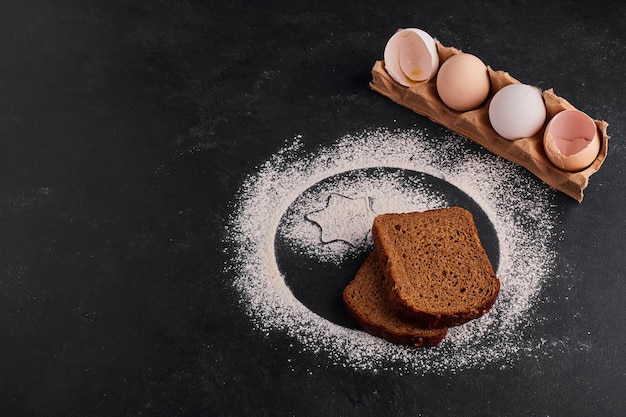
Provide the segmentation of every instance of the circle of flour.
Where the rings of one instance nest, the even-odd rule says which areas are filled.
[[[531,309],[537,300],[543,283],[549,279],[554,267],[555,252],[552,246],[555,214],[551,202],[555,193],[519,167],[472,145],[469,141],[448,132],[431,138],[421,130],[400,130],[372,129],[339,138],[336,143],[312,153],[304,153],[301,137],[297,137],[247,177],[237,196],[227,228],[226,246],[233,252],[227,269],[234,274],[233,284],[250,319],[261,334],[281,332],[307,350],[326,357],[333,363],[360,370],[390,369],[405,372],[456,372],[463,369],[481,367],[494,362],[505,367],[521,354],[532,352],[546,345],[546,340],[538,336],[529,339],[524,330],[533,323]],[[459,327],[451,328],[445,340],[436,348],[420,349],[395,345],[361,331],[340,326],[321,317],[304,306],[290,291],[276,261],[274,242],[283,214],[303,192],[321,181],[348,171],[378,167],[390,167],[421,172],[442,179],[466,193],[487,215],[497,233],[499,249],[499,261],[496,273],[502,284],[497,302],[487,315]],[[417,187],[408,198],[406,189],[394,189],[397,185],[392,177],[377,183],[378,190],[359,190],[358,186],[327,191],[348,194],[382,193],[391,196],[377,212],[426,210],[446,205],[445,195],[433,197]],[[313,255],[320,254],[331,261],[340,262],[349,247],[335,244],[333,253],[308,226],[290,237]],[[300,207],[303,213],[313,212],[317,207]]]

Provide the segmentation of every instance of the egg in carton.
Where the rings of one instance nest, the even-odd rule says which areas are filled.
[[[384,60],[374,62],[370,87],[375,91],[466,138],[476,142],[491,152],[525,168],[550,186],[581,202],[590,176],[599,170],[607,155],[608,145],[607,122],[593,119],[577,109],[565,99],[556,95],[552,89],[544,91],[522,83],[505,71],[496,71],[483,63],[479,58],[453,47],[444,46],[421,29],[400,29],[390,38],[385,47]]]

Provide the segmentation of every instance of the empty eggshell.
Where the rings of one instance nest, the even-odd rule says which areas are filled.
[[[600,149],[600,139],[595,122],[586,114],[577,110],[565,110],[556,114],[550,121],[545,130],[543,143],[546,154],[554,165],[567,171],[579,171],[589,166],[596,158]]]
[[[546,118],[546,108],[539,88],[524,84],[510,84],[497,91],[491,100],[488,113],[490,122],[494,130],[501,136],[509,140],[531,137],[538,133],[544,125]]]
[[[384,52],[384,58],[385,68],[389,75],[397,82],[404,86],[410,86],[421,82],[425,82],[433,78],[436,73],[439,66],[439,57],[434,39],[426,32],[420,29],[412,28],[401,29],[392,36],[387,43]]]
[[[458,111],[466,111],[474,109],[481,105],[489,95],[490,89],[490,80],[487,68],[480,58],[468,53],[462,53],[452,56],[445,61],[441,66],[438,73],[436,83],[437,91],[441,100],[449,107]]]

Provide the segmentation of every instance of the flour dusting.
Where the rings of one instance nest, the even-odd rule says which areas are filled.
[[[554,226],[556,215],[553,204],[554,192],[517,166],[471,145],[469,141],[448,132],[432,137],[420,130],[398,130],[374,129],[340,137],[335,144],[310,153],[304,153],[301,137],[297,137],[247,177],[237,197],[227,229],[227,245],[233,249],[233,258],[227,268],[234,273],[234,285],[250,318],[261,333],[282,332],[306,349],[328,358],[332,363],[361,370],[391,369],[401,372],[452,372],[494,364],[506,366],[522,354],[530,354],[548,343],[544,338],[528,336],[525,330],[535,322],[530,310],[536,305],[543,284],[549,280],[554,269]],[[460,190],[478,205],[487,216],[497,234],[499,257],[496,273],[501,281],[500,295],[490,312],[481,318],[451,329],[442,343],[435,348],[419,349],[395,345],[361,331],[342,327],[319,316],[302,304],[290,291],[276,261],[275,240],[278,236],[301,254],[328,262],[341,263],[346,257],[365,252],[371,245],[371,235],[356,240],[349,230],[336,230],[351,236],[352,242],[322,240],[320,226],[306,217],[328,208],[329,196],[334,194],[359,201],[369,199],[373,213],[421,211],[451,205],[448,195],[436,187],[398,177],[404,171],[421,173],[437,178]]]

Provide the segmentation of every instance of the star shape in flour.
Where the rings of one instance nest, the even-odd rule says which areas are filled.
[[[307,219],[319,225],[321,229],[321,239],[323,243],[328,243],[339,240],[350,244],[356,246],[367,238],[368,233],[370,232],[373,220],[376,215],[371,208],[370,197],[356,198],[355,199],[334,193],[329,195],[326,208],[316,212],[311,213],[306,216]]]

